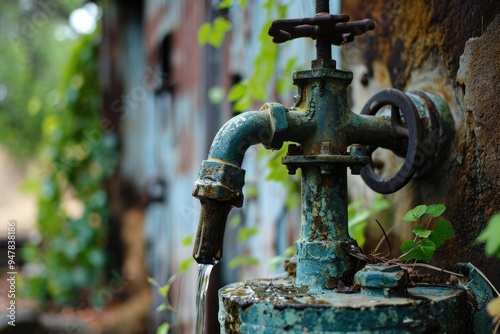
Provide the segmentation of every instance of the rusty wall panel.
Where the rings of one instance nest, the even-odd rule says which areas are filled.
[[[417,204],[443,203],[449,207],[445,216],[454,224],[457,235],[445,248],[439,249],[435,257],[437,266],[449,267],[459,261],[470,261],[481,269],[496,285],[500,286],[500,260],[486,257],[482,246],[475,244],[474,239],[484,228],[486,222],[494,212],[500,211],[499,182],[498,176],[500,139],[499,132],[500,114],[496,111],[500,103],[498,95],[500,70],[499,59],[499,28],[500,2],[494,1],[358,1],[343,2],[344,11],[355,18],[371,17],[377,25],[377,29],[361,42],[345,47],[348,55],[346,66],[358,70],[359,76],[353,80],[357,88],[352,90],[352,100],[362,104],[367,94],[388,86],[404,90],[423,89],[440,93],[450,106],[457,131],[448,158],[432,177],[415,179],[395,196],[391,196],[394,206],[394,219],[400,219],[405,211]],[[409,235],[409,230],[400,231],[401,240]],[[394,160],[387,157],[387,166]]]

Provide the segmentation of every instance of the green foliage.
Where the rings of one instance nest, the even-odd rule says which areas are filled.
[[[493,215],[488,222],[486,227],[476,239],[477,242],[485,242],[485,250],[487,255],[492,256],[500,257],[500,213],[496,213],[498,214]]]
[[[293,257],[295,253],[295,247],[293,246],[288,246],[282,254],[272,257],[269,261],[269,266],[270,270],[274,270],[279,266],[283,264],[285,260],[286,260]]]
[[[204,45],[208,44],[218,48],[221,46],[224,40],[226,33],[231,30],[232,26],[229,21],[221,17],[217,17],[212,23],[205,23],[199,28],[198,33],[198,42],[200,45]]]
[[[286,17],[287,5],[282,4],[267,0],[262,7],[264,10],[266,19],[264,23],[260,28],[258,36],[258,40],[260,44],[257,55],[254,60],[253,70],[249,77],[238,83],[232,86],[226,97],[227,100],[234,103],[232,108],[236,111],[243,111],[248,110],[254,101],[263,101],[269,98],[266,88],[272,83],[277,72],[278,46],[273,43],[267,32],[270,25],[273,20],[279,18]],[[209,44],[217,48],[221,46],[224,40],[226,33],[232,29],[231,23],[224,18],[219,16],[212,22],[206,22],[198,29],[198,43],[201,45]],[[276,83],[277,93],[282,94],[291,89],[291,84],[290,75],[296,64],[296,58],[292,57],[287,62],[284,69]],[[246,6],[246,0],[225,0],[217,7],[220,9],[227,8],[236,4],[242,8]]]
[[[403,254],[400,258],[404,260],[420,260],[429,263],[432,259],[437,247],[441,246],[445,241],[451,238],[455,235],[451,224],[448,220],[442,219],[434,224],[434,229],[429,229],[433,218],[441,216],[445,212],[446,208],[443,204],[435,204],[431,205],[420,205],[410,210],[404,215],[403,220],[409,222],[418,222],[412,231],[415,235],[414,240],[407,240],[402,243],[400,248]],[[422,223],[421,218],[425,215],[431,216],[424,227]]]
[[[403,218],[403,220],[408,222],[417,221],[426,211],[426,206],[424,205],[420,205],[407,212]]]
[[[233,269],[243,266],[259,265],[259,261],[257,258],[250,256],[236,256],[231,259],[228,264],[228,268]]]
[[[151,277],[148,277],[148,282],[155,287],[159,295],[163,297],[164,301],[154,310],[158,313],[165,311],[168,311],[172,312],[177,313],[177,311],[169,302],[167,297],[173,283],[176,279],[178,275],[172,275],[164,286],[161,285]],[[156,334],[167,334],[172,324],[168,323],[168,322],[164,322],[157,327]]]
[[[44,172],[37,190],[39,212],[37,221],[43,240],[40,248],[34,245],[29,245],[22,251],[26,262],[39,263],[43,269],[39,274],[28,279],[26,289],[27,293],[43,302],[52,300],[58,304],[76,304],[84,293],[96,290],[102,281],[106,258],[103,248],[107,237],[108,199],[103,189],[105,180],[113,173],[118,161],[115,138],[102,132],[100,113],[102,101],[99,82],[98,61],[97,55],[99,40],[98,34],[79,37],[79,41],[74,45],[66,67],[65,76],[58,91],[65,98],[62,102],[45,111],[41,123],[42,132],[40,161]],[[67,212],[63,205],[69,199],[83,208],[77,215]]]
[[[0,144],[9,150],[10,155],[21,162],[33,157],[36,153],[42,137],[40,125],[46,112],[51,109],[65,97],[60,91],[54,88],[60,82],[62,73],[59,64],[64,63],[73,42],[54,38],[56,31],[67,25],[67,15],[71,9],[76,8],[82,1],[76,0],[69,3],[54,1],[50,6],[40,5],[41,2],[14,0],[0,1],[0,45],[2,45],[2,62],[0,62],[0,126]],[[58,11],[46,9],[52,6]],[[29,10],[24,7],[32,5]]]
[[[194,258],[190,257],[181,262],[178,267],[179,273],[182,273],[188,270],[195,262]]]
[[[348,223],[349,235],[357,242],[359,247],[363,247],[366,240],[364,233],[367,223],[367,219],[374,214],[383,210],[389,208],[389,202],[382,195],[376,194],[373,202],[369,209],[363,207],[361,198],[353,202],[349,203],[348,208]]]
[[[255,101],[262,101],[269,98],[266,89],[278,72],[276,65],[278,57],[278,45],[274,44],[268,34],[268,28],[273,20],[278,18],[282,18],[286,16],[287,6],[268,0],[263,5],[266,19],[259,32],[258,39],[260,44],[257,55],[254,60],[253,70],[248,78],[246,78],[241,82],[234,85],[228,93],[228,100],[234,103],[233,107],[235,111],[244,111],[250,108],[251,104]],[[277,81],[277,88],[279,93],[285,92],[286,83],[290,82],[290,76],[297,59],[293,57],[286,63],[285,70],[290,73],[282,73],[280,77],[287,81]]]
[[[237,242],[239,242],[239,243],[247,241],[249,238],[258,234],[258,227],[256,226],[252,226],[254,227],[241,227],[238,231]]]
[[[234,5],[235,5],[236,2],[239,6],[244,8],[246,6],[247,0],[222,0],[218,6],[216,6],[220,9],[223,9],[228,8]]]
[[[436,249],[436,245],[430,240],[425,238],[421,238],[418,244],[412,240],[406,240],[402,243],[400,248],[402,252],[406,254],[400,258],[406,260],[421,260],[427,263],[430,262]]]

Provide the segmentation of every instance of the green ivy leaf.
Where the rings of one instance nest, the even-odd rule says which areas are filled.
[[[233,107],[236,112],[241,112],[247,110],[251,106],[252,102],[252,100],[250,96],[249,95],[245,95],[236,102]]]
[[[225,9],[231,7],[233,4],[234,0],[222,0],[217,7],[219,9]]]
[[[200,45],[204,45],[208,43],[209,37],[211,33],[212,27],[211,23],[207,22],[203,24],[202,24],[198,30],[197,37],[199,46]]]
[[[432,231],[433,230],[429,230],[425,229],[425,227],[421,225],[417,225],[412,231],[414,234],[422,238],[428,238]]]
[[[257,265],[259,264],[259,260],[257,258],[249,256],[239,256],[235,257],[229,261],[228,266],[231,269],[235,269],[241,266]]]
[[[148,277],[148,282],[153,285],[157,288],[158,292],[161,296],[166,297],[170,289],[171,285],[176,278],[176,275],[173,275],[164,286],[162,286],[152,278],[150,277]]]
[[[235,214],[231,219],[229,223],[229,226],[232,228],[234,228],[238,226],[241,222],[242,218],[240,214]]]
[[[182,273],[188,270],[194,263],[195,262],[193,258],[191,257],[188,258],[184,260],[178,265],[178,269],[179,273]]]
[[[390,208],[390,202],[381,194],[377,194],[376,193],[375,198],[371,207],[373,211],[374,212],[379,212],[386,209]]]
[[[261,84],[263,83],[259,81],[261,80],[249,80],[249,89],[251,93],[255,100],[260,100],[260,101],[264,100],[267,96],[266,89],[265,91],[266,86]]]
[[[491,256],[492,255],[500,257],[500,212],[491,217],[486,227],[480,235],[476,239],[477,242],[486,242],[485,248],[486,254]]]
[[[401,244],[400,248],[403,254],[408,252],[418,246],[418,244],[412,240],[406,240]]]
[[[433,204],[427,206],[426,211],[425,213],[430,215],[433,217],[438,217],[442,215],[445,211],[446,210],[446,206],[442,204]]]
[[[157,327],[156,334],[168,334],[168,332],[170,328],[170,324],[166,322],[163,323]]]
[[[450,221],[443,219],[437,222],[434,229],[431,234],[430,233],[429,239],[434,242],[435,246],[438,247],[442,245],[446,240],[451,238],[455,236],[455,234]]]
[[[175,312],[177,311],[170,305],[164,302],[157,307],[155,311],[158,313],[159,313],[165,310]]]
[[[258,233],[258,227],[254,226],[255,227],[242,227],[238,232],[237,241],[239,242],[243,242],[247,240]]]
[[[231,22],[221,17],[217,17],[213,22],[211,32],[208,37],[208,43],[213,46],[217,48],[218,48],[222,45],[226,33],[231,30],[232,27]]]
[[[427,239],[423,239],[420,244],[418,244],[412,240],[408,240],[404,241],[401,245],[401,252],[408,253],[400,258],[403,260],[419,260],[429,263],[436,249],[435,244],[431,240]]]
[[[248,199],[255,198],[258,196],[258,188],[255,186],[247,186],[246,191],[246,196]]]
[[[181,242],[182,246],[186,246],[184,247],[191,246],[193,243],[193,234],[191,234],[183,238]]]
[[[404,215],[403,220],[408,222],[417,221],[422,215],[426,213],[427,206],[425,205],[420,205],[410,210]]]
[[[247,83],[245,82],[238,82],[232,86],[228,94],[227,99],[228,101],[233,102],[238,100],[242,98],[247,92]]]
[[[147,280],[148,282],[154,286],[159,289],[160,287],[161,289],[161,285],[157,282],[152,277],[148,277]]]

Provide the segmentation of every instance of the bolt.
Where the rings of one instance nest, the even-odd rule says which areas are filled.
[[[293,165],[286,165],[287,171],[288,169],[288,174],[291,175],[295,175],[297,170],[297,166]]]
[[[365,156],[363,151],[360,145],[358,144],[352,144],[350,148],[350,155],[353,157],[357,157],[361,158]],[[351,174],[354,175],[360,175],[361,170],[364,165],[363,163],[356,163],[351,166],[350,165]]]
[[[288,155],[299,155],[302,153],[302,149],[301,145],[292,143],[291,142],[288,146],[287,156]]]
[[[363,166],[358,164],[356,164],[351,166],[350,165],[351,174],[354,175],[360,175],[361,171],[361,170]]]
[[[301,145],[292,143],[291,142],[288,146],[287,156],[288,155],[299,155],[302,153],[302,149]],[[297,170],[297,166],[288,164],[286,166],[289,175],[295,175]]]
[[[332,144],[329,142],[322,142],[320,149],[320,154],[323,154],[328,155],[332,153]]]

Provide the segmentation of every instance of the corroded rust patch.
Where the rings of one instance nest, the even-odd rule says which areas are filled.
[[[434,49],[437,49],[446,66],[448,76],[454,80],[459,66],[459,59],[464,49],[466,41],[472,37],[479,37],[494,18],[494,14],[500,12],[500,2],[496,1],[455,0],[449,1],[382,1],[355,0],[343,3],[343,12],[348,14],[354,19],[365,17],[371,18],[376,24],[375,32],[368,32],[366,38],[356,45],[346,47],[358,47],[363,50],[363,55],[369,71],[373,71],[373,64],[375,60],[380,61],[385,64],[389,70],[393,87],[403,90],[413,70],[420,67]]]

